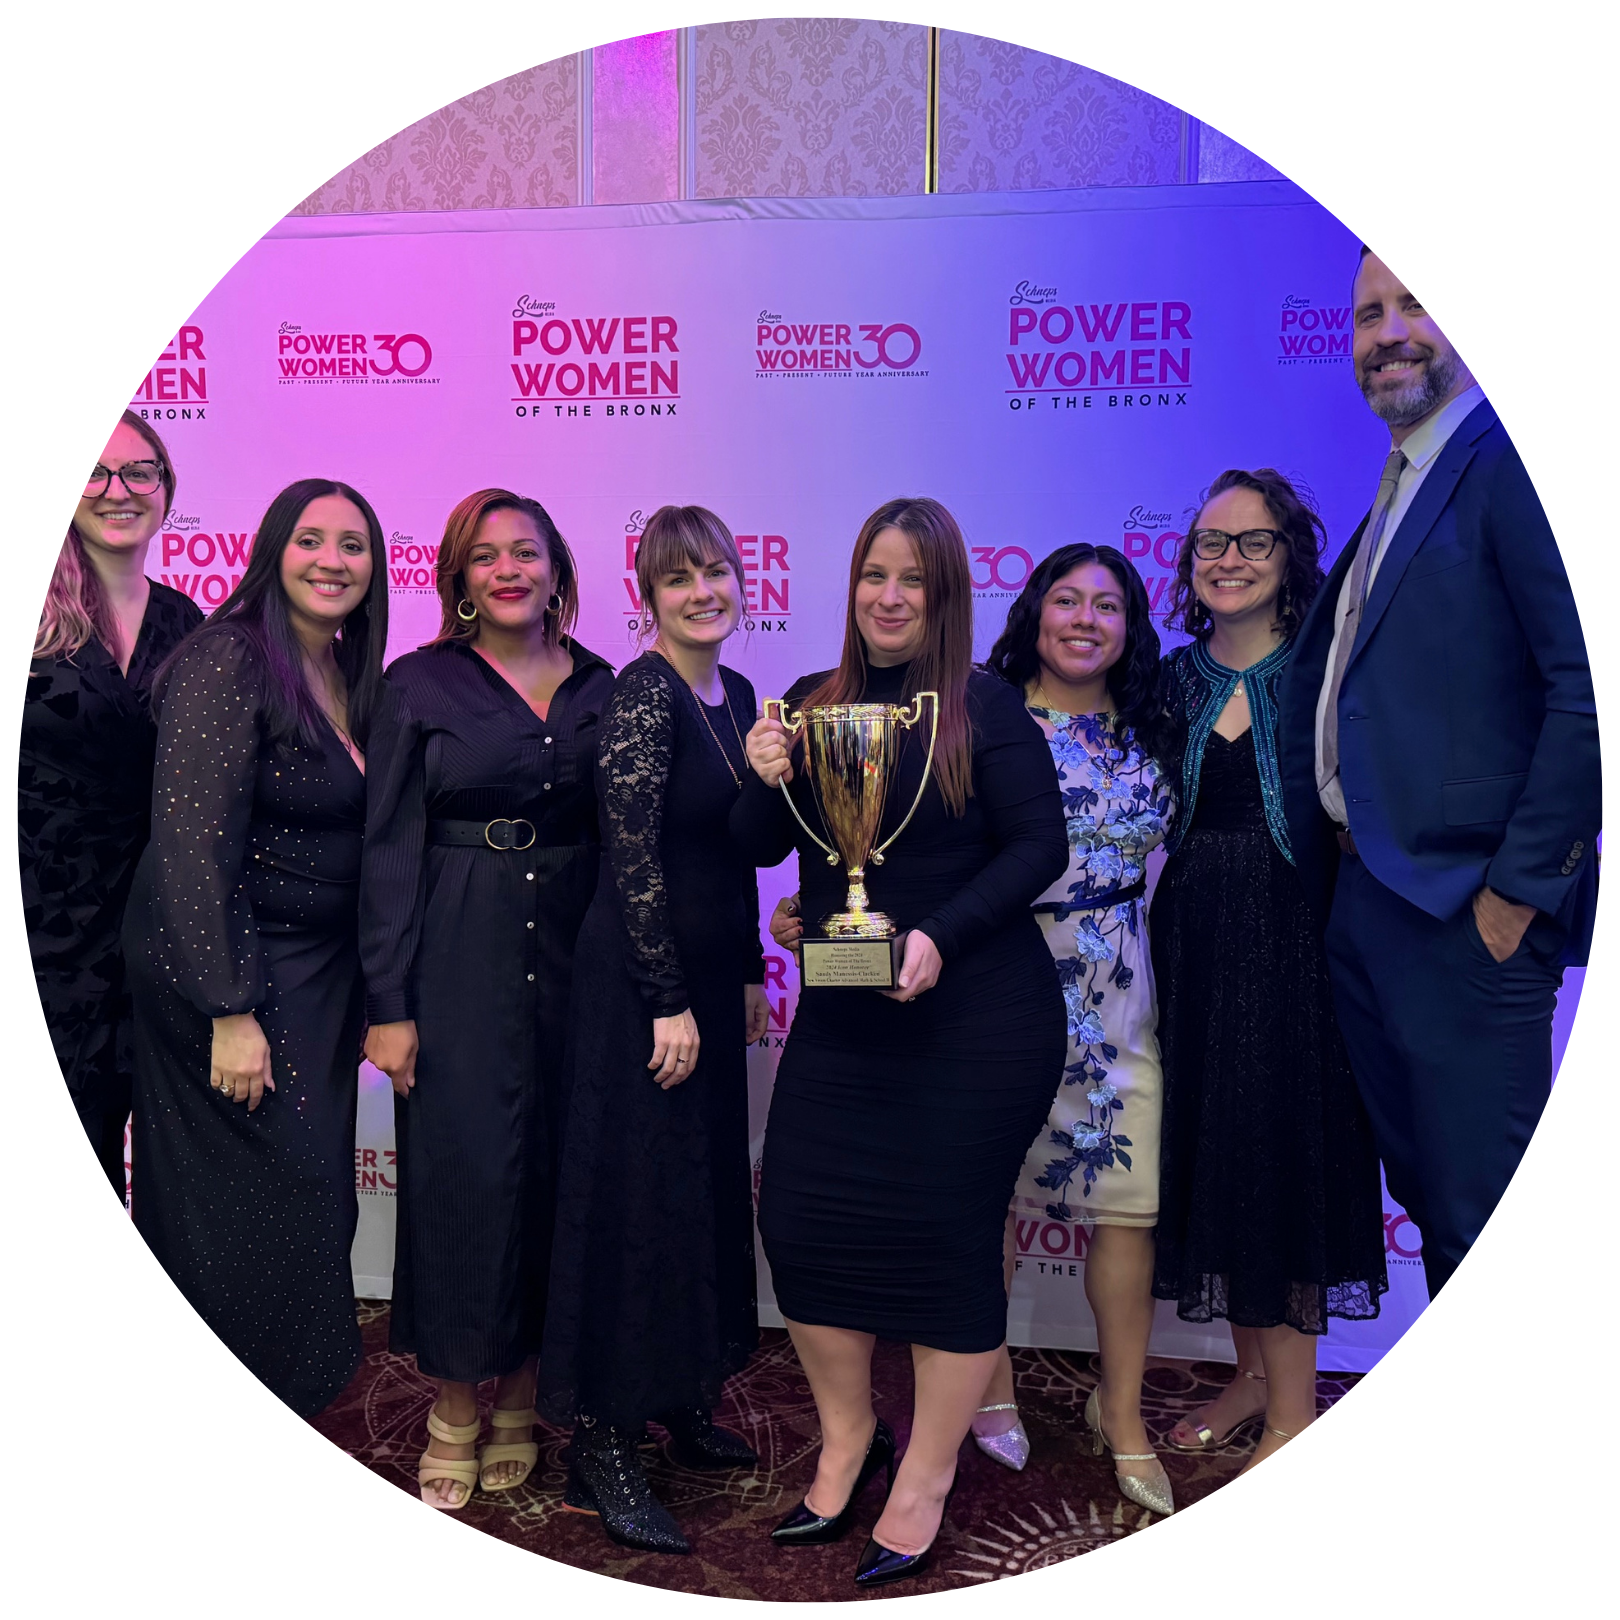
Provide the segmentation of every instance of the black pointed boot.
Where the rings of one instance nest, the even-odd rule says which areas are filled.
[[[679,1464],[693,1469],[715,1471],[754,1468],[758,1462],[757,1454],[740,1434],[715,1425],[711,1410],[695,1407],[658,1414],[654,1419],[670,1433],[672,1455]]]
[[[598,1514],[608,1537],[621,1545],[656,1553],[687,1554],[691,1549],[677,1522],[651,1490],[635,1442],[635,1432],[582,1419],[565,1454],[569,1469],[563,1503],[576,1511]]]

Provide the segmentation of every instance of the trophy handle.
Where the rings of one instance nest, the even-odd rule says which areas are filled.
[[[926,691],[915,693],[910,713],[902,713],[899,721],[909,729],[921,723],[923,700],[928,699],[931,707],[931,725],[929,742],[923,770],[916,795],[904,819],[891,835],[871,853],[874,864],[881,864],[884,852],[906,828],[919,806],[928,783],[937,740],[939,713],[939,697],[937,692]]]
[[[805,726],[803,711],[792,718],[788,717],[786,700],[779,698],[766,698],[762,706],[764,717],[778,722],[793,737]],[[794,818],[810,838],[827,856],[829,864],[837,864],[839,857],[837,851],[828,845],[805,821],[794,802],[785,779],[779,782],[779,789],[786,800]]]

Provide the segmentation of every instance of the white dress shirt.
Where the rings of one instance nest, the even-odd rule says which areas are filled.
[[[1371,561],[1366,585],[1369,599],[1380,564],[1435,459],[1463,420],[1485,399],[1481,388],[1475,383],[1414,429],[1401,447],[1408,463],[1401,473],[1389,516],[1381,535],[1378,551]],[[1328,650],[1323,682],[1317,705],[1315,727],[1315,758],[1320,801],[1330,818],[1341,827],[1349,824],[1339,772],[1322,785],[1323,740],[1332,675],[1349,608],[1351,571],[1346,572],[1336,607],[1334,638]]]

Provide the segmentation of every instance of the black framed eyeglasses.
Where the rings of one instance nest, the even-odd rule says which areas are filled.
[[[1202,560],[1221,561],[1235,540],[1241,556],[1249,560],[1264,560],[1272,554],[1278,541],[1284,539],[1282,531],[1271,529],[1251,529],[1235,535],[1216,529],[1201,529],[1193,531],[1191,538],[1194,551]]]
[[[84,492],[86,498],[99,497],[107,490],[113,477],[117,476],[128,493],[142,495],[151,494],[161,487],[163,481],[161,464],[153,460],[139,460],[126,463],[120,468],[110,469],[98,462],[86,481]]]

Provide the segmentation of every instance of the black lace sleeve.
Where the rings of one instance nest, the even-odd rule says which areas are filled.
[[[667,677],[645,660],[626,669],[615,689],[602,725],[598,754],[599,794],[605,843],[629,938],[629,969],[654,1017],[677,1015],[691,1005],[670,925],[665,880],[660,848],[664,803],[674,745],[674,696]]]
[[[158,952],[177,991],[204,1012],[216,1018],[251,1011],[262,1001],[266,989],[257,933],[244,879],[261,736],[259,684],[248,646],[237,633],[205,633],[174,664],[161,701],[152,810],[151,860]]]
[[[797,825],[781,788],[768,788],[751,768],[744,774],[742,791],[730,817],[730,833],[746,857],[756,868],[777,866],[795,851]],[[802,677],[783,696],[790,713],[826,678],[826,672]],[[803,750],[796,750],[797,759]]]
[[[367,744],[368,811],[360,893],[360,951],[366,983],[366,1017],[371,1025],[415,1018],[410,979],[422,927],[426,866],[425,736],[398,687],[387,680]]]
[[[757,876],[750,858],[744,853],[746,871],[743,880],[740,951],[745,983],[763,985],[766,963],[760,928],[760,909]],[[757,697],[751,683],[735,672],[723,670],[722,677],[735,685],[736,711],[740,719],[757,715]],[[744,767],[744,784],[759,779]],[[750,717],[741,726],[745,732],[751,721]]]

